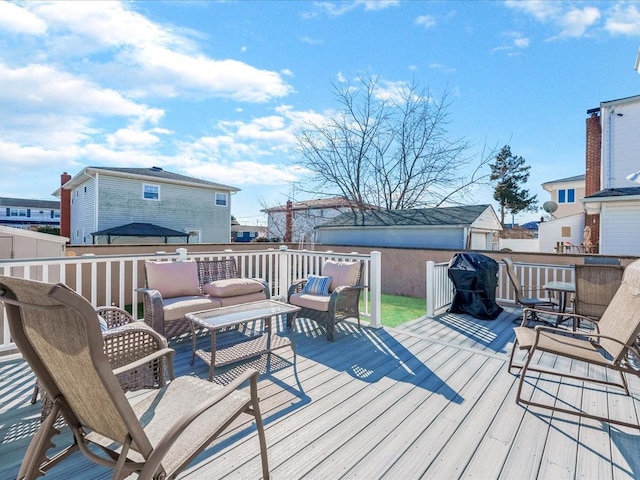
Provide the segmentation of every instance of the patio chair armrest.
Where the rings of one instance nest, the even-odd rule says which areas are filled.
[[[96,308],[97,314],[101,316],[106,322],[108,330],[119,327],[123,325],[129,324],[135,321],[129,312],[125,310],[115,306],[101,306]]]
[[[144,318],[145,323],[151,327],[157,332],[162,335],[164,335],[164,313],[162,296],[158,290],[146,288],[138,288],[136,291],[143,294]]]
[[[304,287],[307,282],[307,279],[298,279],[291,284],[288,289],[287,296],[287,300],[293,294],[302,292],[302,291]]]
[[[167,452],[178,438],[189,425],[199,418],[200,415],[213,407],[231,393],[240,387],[245,381],[250,380],[251,398],[257,398],[257,384],[258,370],[250,368],[237,377],[209,399],[199,405],[196,409],[181,416],[160,440],[147,460],[139,476],[141,478],[151,478],[157,469]]]
[[[166,365],[169,377],[173,379],[173,353],[167,355],[168,346],[166,338],[159,334],[143,322],[134,322],[117,328],[103,332],[103,348],[112,369],[116,370],[126,366],[125,371],[134,369],[133,363],[139,367],[145,365],[149,368],[139,369],[138,374],[119,377],[124,389],[131,390],[150,387],[156,384],[164,384],[164,362],[159,358],[166,355]]]
[[[113,370],[114,375],[119,375],[141,367],[152,361],[166,357],[166,363],[170,380],[174,380],[173,361],[175,354],[175,350],[171,348],[164,348],[155,352],[151,353],[132,362],[114,369]],[[160,379],[160,385],[164,384],[164,378]]]
[[[534,308],[527,307],[523,309],[523,321],[521,326],[526,326],[529,313],[532,312],[539,314],[543,314],[549,316],[561,317],[564,319],[573,319],[581,321],[585,321],[593,325],[597,332],[599,330],[598,323],[591,318],[579,314],[568,312],[561,312],[553,310],[534,309]],[[536,328],[540,327],[549,328],[541,325],[537,325]],[[561,329],[557,329],[564,332],[567,330]]]

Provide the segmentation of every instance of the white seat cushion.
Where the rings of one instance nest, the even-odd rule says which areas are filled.
[[[195,295],[190,296],[186,296],[163,299],[163,303],[164,317],[165,321],[177,320],[184,318],[187,313],[203,310],[217,308],[221,306],[221,302],[218,300],[207,296]]]
[[[290,304],[314,310],[328,312],[329,306],[330,296],[324,296],[314,295],[302,293],[295,293],[290,296],[289,301]]]

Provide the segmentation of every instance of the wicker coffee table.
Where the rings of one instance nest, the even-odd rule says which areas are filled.
[[[186,318],[190,321],[192,333],[192,348],[191,365],[193,365],[196,356],[202,359],[209,367],[209,381],[213,381],[213,373],[216,366],[221,366],[269,353],[274,350],[290,346],[294,354],[295,362],[295,347],[294,328],[291,329],[289,338],[276,335],[272,330],[272,317],[280,315],[293,314],[294,318],[300,307],[273,300],[265,300],[249,303],[224,307],[187,314]],[[196,332],[199,328],[211,331],[211,346],[210,350],[197,347]],[[232,335],[231,341],[218,345],[218,334],[228,329]],[[259,331],[250,331],[248,323],[258,320],[263,320],[263,328]]]

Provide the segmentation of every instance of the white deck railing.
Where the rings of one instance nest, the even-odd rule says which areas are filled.
[[[453,300],[454,294],[454,286],[448,275],[449,262],[437,263],[428,260],[426,264],[426,288],[427,316],[432,316],[440,312],[449,306]],[[518,263],[514,263],[515,271],[523,285],[538,287],[552,281],[574,282],[574,270],[572,266],[562,265]],[[498,284],[496,294],[496,301],[503,303],[515,303],[515,296],[513,288],[507,277],[504,264],[499,261]]]
[[[230,250],[187,254],[186,249],[179,249],[174,253],[160,252],[154,255],[121,255],[68,257],[40,259],[0,260],[0,275],[17,277],[55,283],[65,283],[90,301],[92,305],[115,305],[123,308],[130,303],[136,305],[141,301],[137,289],[144,286],[144,262],[149,260],[214,259],[235,258],[240,276],[264,278],[270,284],[272,297],[286,300],[288,286],[296,279],[319,273],[322,263],[328,259],[351,261],[362,261],[364,265],[365,290],[362,295],[364,306],[361,316],[374,327],[380,327],[381,265],[380,253],[363,254],[288,250],[284,245],[280,249],[235,252]],[[11,341],[3,305],[0,311],[0,352],[14,349],[15,345]],[[132,307],[134,319],[138,317],[137,309]]]

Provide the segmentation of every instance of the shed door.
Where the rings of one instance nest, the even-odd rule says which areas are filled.
[[[476,232],[471,232],[471,250],[490,250],[492,242],[491,243],[492,238],[490,233]]]

